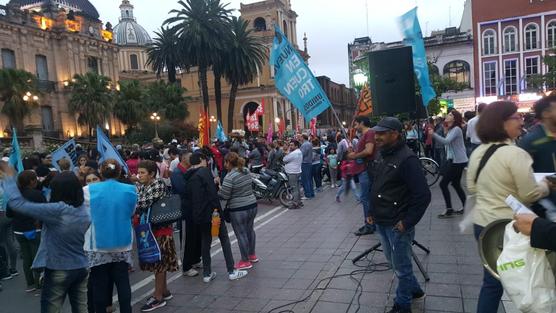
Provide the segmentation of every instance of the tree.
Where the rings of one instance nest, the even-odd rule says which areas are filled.
[[[450,91],[457,93],[469,88],[469,85],[466,83],[459,82],[448,77],[440,75],[437,71],[433,70],[434,63],[428,61],[429,75],[431,84],[436,93],[436,97],[430,101],[428,107],[428,111],[429,115],[435,115],[440,113],[440,99],[443,94]],[[419,82],[416,82],[417,87]]]
[[[32,107],[37,105],[37,101],[32,97],[26,96],[29,91],[33,96],[38,94],[35,77],[33,74],[22,70],[10,69],[0,69],[0,100],[3,104],[1,112],[7,116],[10,122],[19,132],[23,131],[23,119],[31,113]],[[24,101],[24,96],[28,100]]]
[[[128,127],[126,134],[130,130],[136,127],[139,122],[144,119],[147,113],[144,102],[145,93],[143,92],[143,88],[137,80],[120,81],[120,90],[117,94],[115,99],[113,113],[118,119]]]
[[[92,129],[98,125],[102,125],[109,117],[113,107],[113,96],[110,87],[110,79],[105,76],[90,72],[82,75],[76,74],[73,81],[70,85],[71,89],[71,94],[68,106],[71,113],[79,115],[77,121],[79,125],[86,125],[88,128],[89,136],[92,136]]]
[[[527,89],[530,91],[536,91],[543,92],[545,87],[548,90],[552,90],[556,88],[556,49],[555,49],[545,55],[542,60],[544,65],[546,65],[548,69],[547,73],[543,74],[537,74],[527,77]]]
[[[252,29],[248,29],[249,22],[239,17],[233,17],[229,23],[229,28],[233,32],[231,37],[223,65],[223,72],[224,76],[231,86],[229,97],[228,118],[228,132],[232,132],[235,103],[235,100],[239,86],[251,83],[255,78],[259,69],[262,69],[267,58],[267,49],[258,38],[252,35]]]
[[[214,60],[226,43],[219,40],[228,31],[226,22],[229,18],[232,10],[226,8],[228,4],[224,5],[218,0],[181,0],[177,3],[183,8],[169,11],[176,15],[166,20],[163,24],[173,24],[173,29],[179,38],[179,49],[182,56],[182,66],[189,70],[192,66],[197,66],[198,70],[204,108],[208,112],[209,100],[207,76],[208,69],[214,64]]]
[[[148,85],[145,96],[145,107],[149,116],[148,112],[158,112],[165,120],[174,121],[183,121],[189,114],[186,103],[190,98],[185,96],[186,90],[180,86],[162,81],[157,81]]]
[[[176,35],[175,31],[167,27],[161,27],[159,31],[154,32],[156,36],[151,44],[147,48],[147,52],[148,58],[146,64],[152,67],[159,77],[164,70],[167,70],[168,81],[171,83],[175,83],[177,81],[176,76],[176,70],[182,62],[179,51],[177,48],[178,42],[178,38]]]

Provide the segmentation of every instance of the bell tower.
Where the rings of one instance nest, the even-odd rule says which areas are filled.
[[[265,43],[271,44],[274,36],[273,27],[274,24],[278,25],[282,31],[293,45],[298,49],[297,31],[296,24],[297,16],[296,12],[292,10],[290,0],[266,0],[248,4],[241,4],[240,7],[241,17],[244,19],[249,21],[249,27],[254,30],[255,35],[259,36],[264,38]]]

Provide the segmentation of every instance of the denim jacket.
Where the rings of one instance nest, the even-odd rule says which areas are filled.
[[[22,196],[18,188],[14,177],[10,177],[2,181],[2,186],[6,195],[8,196],[10,208],[17,212],[27,215],[41,221],[43,225],[40,245],[32,267],[36,269],[41,268],[45,268],[55,270],[71,270],[84,268],[88,268],[88,260],[83,250],[84,242],[84,236],[91,222],[90,215],[84,204],[77,208],[61,202],[55,203],[35,203],[25,200]]]

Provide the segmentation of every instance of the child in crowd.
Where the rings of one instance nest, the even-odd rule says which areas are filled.
[[[355,197],[357,202],[360,202],[359,198],[353,177],[355,176],[354,172],[355,160],[345,160],[341,162],[340,168],[342,179],[342,183],[339,189],[336,194],[336,202],[341,202],[340,196],[344,190],[347,195],[350,189],[354,191]]]
[[[334,148],[331,148],[327,156],[327,160],[331,185],[330,184],[331,188],[333,188],[337,187],[336,183],[337,173],[337,167],[338,165],[337,160],[337,156],[336,152]]]

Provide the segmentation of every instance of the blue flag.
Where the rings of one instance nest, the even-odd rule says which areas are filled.
[[[12,143],[12,148],[9,157],[9,161],[8,163],[12,166],[20,173],[24,170],[22,162],[21,153],[19,145],[17,138],[16,130],[17,129],[13,128]]]
[[[123,170],[127,173],[129,172],[127,165],[124,161],[121,156],[111,143],[110,141],[103,132],[101,127],[97,126],[96,133],[97,131],[97,150],[100,156],[99,163],[101,163],[108,159],[113,159],[117,161],[121,165]]]
[[[70,161],[70,170],[74,171],[73,170],[77,163],[77,157],[76,144],[74,139],[71,139],[55,151],[51,153],[53,166],[60,171],[58,161],[65,158]]]
[[[228,140],[227,136],[226,136],[222,126],[221,121],[218,121],[216,132],[216,136],[219,141],[221,142],[225,142]]]
[[[426,54],[421,30],[417,15],[417,6],[415,8],[406,13],[399,18],[399,24],[403,34],[405,44],[412,46],[414,69],[416,75],[421,89],[421,93],[424,107],[427,107],[430,101],[436,97],[436,93],[432,87],[430,81]]]
[[[325,93],[316,79],[295,48],[289,42],[285,35],[280,31],[279,27],[275,25],[275,35],[270,57],[270,64],[274,67],[275,84],[280,93],[286,97],[302,114],[308,120],[317,116],[331,106],[331,104]]]

